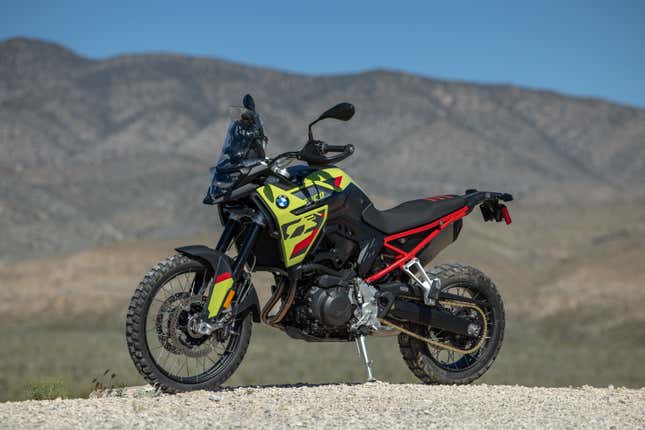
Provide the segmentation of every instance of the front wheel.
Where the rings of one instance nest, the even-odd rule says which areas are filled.
[[[135,291],[129,305],[126,322],[126,336],[129,353],[137,369],[150,384],[165,392],[171,393],[185,391],[216,388],[231,376],[243,359],[251,337],[252,317],[250,313],[233,318],[227,326],[217,330],[210,335],[201,335],[190,330],[188,321],[200,313],[206,305],[206,297],[193,295],[193,284],[205,282],[206,269],[201,263],[181,255],[175,255],[155,265],[144,277]]]
[[[443,303],[458,302],[457,296],[475,301],[485,317],[486,331],[482,333],[485,339],[469,339],[435,328],[413,324],[408,324],[406,328],[417,337],[404,333],[399,334],[399,346],[404,359],[411,371],[422,381],[429,384],[467,384],[482,376],[493,363],[501,347],[504,335],[505,321],[503,302],[493,282],[482,272],[472,267],[455,264],[444,264],[431,269],[430,274],[439,278],[441,283],[440,305],[442,296],[451,298]],[[461,353],[451,350],[434,346],[418,338],[424,338],[462,350],[467,350],[481,341],[480,347],[470,353]],[[443,309],[461,316],[469,317],[467,308],[447,305]]]

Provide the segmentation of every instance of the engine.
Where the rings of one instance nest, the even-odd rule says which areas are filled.
[[[340,287],[324,288],[314,287],[309,290],[308,299],[312,316],[320,323],[329,327],[341,327],[347,324],[353,313],[353,306],[350,300],[348,288]]]
[[[297,300],[295,307],[295,319],[299,327],[305,334],[319,338],[347,338],[349,323],[353,315],[355,306],[350,297],[351,291],[349,287],[341,286],[335,286],[324,288],[314,285],[302,293],[301,300]]]

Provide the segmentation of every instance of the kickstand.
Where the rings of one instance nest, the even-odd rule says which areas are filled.
[[[365,335],[361,335],[356,338],[356,342],[359,354],[363,361],[367,371],[367,382],[374,382],[377,380],[373,377],[372,362],[368,356],[365,339]]]

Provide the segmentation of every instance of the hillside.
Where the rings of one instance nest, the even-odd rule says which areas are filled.
[[[208,184],[208,168],[216,160],[228,119],[227,106],[240,103],[242,94],[251,92],[264,118],[272,152],[297,148],[304,142],[306,123],[337,101],[350,101],[358,107],[356,117],[348,124],[328,123],[318,128],[318,136],[330,142],[356,144],[357,154],[342,165],[374,196],[389,202],[418,196],[462,191],[470,187],[498,189],[516,194],[525,207],[547,203],[581,209],[591,202],[615,202],[645,197],[645,111],[594,99],[584,99],[508,86],[482,85],[436,80],[408,74],[381,70],[340,76],[304,76],[210,59],[166,54],[121,56],[98,61],[80,57],[64,47],[38,40],[12,39],[0,42],[0,262],[54,254],[121,240],[177,238],[215,227],[217,223],[213,210],[199,203]]]

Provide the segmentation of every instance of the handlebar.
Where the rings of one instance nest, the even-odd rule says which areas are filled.
[[[233,164],[217,166],[215,168],[219,173],[228,174],[238,172],[240,168],[252,168],[262,164],[267,165],[267,159],[263,158],[256,158],[254,159],[243,160],[237,164]]]
[[[336,163],[350,156],[354,151],[354,145],[350,144],[346,145],[329,145],[320,141],[309,141],[301,151],[291,151],[280,154],[272,159],[262,159],[244,160],[241,164],[217,166],[211,169],[215,169],[220,173],[228,174],[239,171],[240,167],[251,168],[263,164],[271,168],[281,159],[288,158],[297,158],[306,162],[312,165],[324,165]],[[338,155],[327,157],[326,153],[338,153]]]

